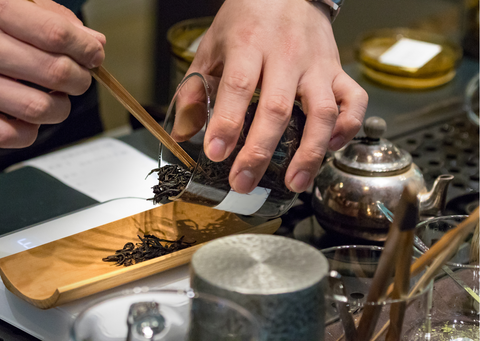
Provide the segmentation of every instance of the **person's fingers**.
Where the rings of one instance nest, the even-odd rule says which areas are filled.
[[[188,140],[198,132],[204,125],[207,118],[207,113],[206,92],[205,87],[201,79],[196,76],[189,77],[178,91],[175,100],[175,120],[171,135],[177,142],[182,142]]]
[[[252,125],[249,130],[245,145],[236,158],[230,174],[230,182],[234,190],[240,193],[247,193],[252,191],[261,179],[267,168],[278,143],[286,128],[290,119],[295,98],[299,75],[285,67],[284,62],[272,60],[266,62],[262,79],[262,88],[258,105]]]
[[[0,73],[11,78],[25,80],[40,85],[49,89],[63,92],[73,95],[79,95],[85,92],[91,84],[91,77],[89,71],[75,62],[68,56],[49,53],[40,50],[30,45],[16,39],[4,33],[0,29],[0,45],[3,51],[0,54]]]
[[[37,124],[33,124],[17,119],[13,118],[2,113],[0,113],[0,148],[23,148],[31,145],[37,138],[39,125]]]
[[[327,148],[338,114],[337,104],[332,89],[331,84],[317,74],[310,74],[309,79],[305,81],[300,93],[303,109],[307,117],[305,126],[300,146],[296,152],[290,164],[285,177],[285,182],[288,188],[295,192],[304,192],[312,182],[319,169]]]
[[[106,45],[106,39],[105,35],[88,27],[84,26],[82,25],[84,24],[75,24],[74,22],[74,26],[75,25],[81,29],[95,38],[104,46]]]
[[[214,53],[215,49],[212,43],[211,37],[207,32],[200,44],[203,48],[198,50],[192,63],[186,73],[186,76],[177,90],[175,101],[175,120],[171,135],[177,142],[182,142],[189,139],[199,131],[205,125],[207,118],[207,105],[211,106],[215,100],[218,89],[220,78],[213,76],[218,71],[220,75],[222,71],[214,70],[210,67],[213,60],[218,57],[218,54]],[[200,74],[204,79],[206,83],[199,77],[191,74]],[[210,97],[210,103],[207,104],[207,91]]]
[[[253,94],[260,75],[262,64],[262,59],[261,54],[252,49],[236,50],[238,49],[231,49],[226,57],[222,78],[220,82],[213,114],[209,122],[205,137],[204,149],[208,158],[216,162],[224,160],[231,153],[235,147],[242,127],[248,106]]]
[[[25,1],[14,1],[0,0],[0,29],[7,34],[34,46],[42,50],[54,53],[61,53],[69,56],[78,63],[88,68],[92,68],[100,66],[104,59],[104,52],[102,43],[97,39],[83,30],[79,30],[71,21],[62,15],[43,8],[35,4]]]
[[[73,23],[77,22],[83,25],[81,21],[71,10],[60,4],[54,1],[50,0],[28,0],[31,2],[46,9],[60,14],[64,16],[70,20]]]
[[[329,148],[336,151],[342,147],[356,135],[361,128],[368,103],[368,96],[365,90],[359,86],[356,82],[345,73],[340,73],[335,79],[333,83],[333,90],[336,98],[340,105],[340,111],[329,144]]]
[[[6,77],[0,76],[0,112],[8,114],[23,121],[34,124],[54,124],[59,123],[67,118],[71,107],[67,94],[57,92],[47,93],[27,86]]]
[[[106,40],[105,35],[99,32],[89,28],[83,25],[82,21],[69,9],[62,5],[55,2],[51,0],[35,0],[35,3],[44,8],[49,10],[60,14],[64,16],[74,25],[79,28],[83,30],[94,37],[99,40],[102,45],[106,45]]]

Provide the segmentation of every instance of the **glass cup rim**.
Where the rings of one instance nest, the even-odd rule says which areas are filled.
[[[140,287],[136,287],[132,289],[128,289],[106,295],[91,302],[75,317],[70,326],[70,336],[73,341],[77,341],[75,330],[81,319],[98,305],[124,296],[131,295],[131,296],[145,294],[149,293],[158,294],[177,295],[186,298],[189,302],[193,299],[204,299],[212,303],[222,303],[222,305],[232,308],[246,319],[252,324],[251,329],[254,339],[259,340],[260,336],[260,325],[255,315],[240,305],[228,299],[210,294],[201,292],[197,292],[192,289],[178,289],[160,288]]]
[[[198,77],[203,84],[205,92],[205,101],[206,107],[207,119],[205,123],[205,129],[207,128],[211,111],[211,101],[210,86],[206,78],[202,74],[197,72],[193,72],[185,76],[182,80],[178,85],[176,89],[173,97],[171,100],[165,116],[164,123],[164,127],[166,131],[165,125],[170,121],[171,114],[173,116],[173,109],[176,104],[178,95],[179,95],[180,91],[190,79]],[[176,196],[172,197],[172,202],[180,198],[184,195],[186,191],[188,186],[192,180],[191,176],[188,182],[188,185]],[[160,141],[159,146],[159,156],[158,161],[161,168],[162,152],[163,145]],[[197,169],[198,163],[192,171],[192,175]]]
[[[417,224],[415,229],[418,230],[418,228],[422,227],[429,224],[430,223],[442,220],[453,219],[461,219],[463,220],[469,217],[469,215],[446,215],[444,216],[432,217]],[[479,270],[480,268],[480,264],[466,264],[450,262],[446,262],[445,265],[451,267],[461,269],[474,269]],[[424,254],[425,253],[420,250],[414,246],[415,250],[419,252],[420,254]]]
[[[184,77],[177,87],[174,95],[171,100],[165,116],[165,122],[167,122],[167,118],[172,114],[173,108],[177,101],[177,98],[181,90],[190,79],[198,77],[203,84],[205,92],[205,100],[207,115],[207,119],[205,123],[207,127],[211,112],[211,98],[212,86],[204,75],[198,72],[192,72]],[[209,79],[214,78],[210,76]]]
[[[478,114],[474,112],[474,109],[471,102],[473,97],[475,93],[478,93],[479,89],[479,73],[476,74],[476,75],[471,78],[467,85],[465,89],[464,102],[464,106],[467,113],[467,115],[471,122],[477,125],[478,126],[480,122],[479,123],[479,118]]]
[[[427,294],[433,287],[433,280],[429,281],[422,289],[415,294],[410,297],[406,297],[398,299],[394,299],[388,298],[380,301],[374,302],[363,302],[361,306],[383,306],[390,305],[396,303],[400,303],[412,301]],[[358,249],[363,249],[373,251],[383,251],[384,248],[380,246],[370,245],[340,245],[319,250],[323,253],[332,252],[337,250]],[[352,301],[345,296],[335,294],[331,294],[327,291],[324,298],[337,302],[342,302],[347,303]]]

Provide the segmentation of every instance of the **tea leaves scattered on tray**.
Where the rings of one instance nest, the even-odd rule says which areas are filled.
[[[145,234],[143,238],[138,236],[141,242],[135,244],[131,242],[125,244],[123,249],[117,250],[114,255],[111,255],[102,259],[104,262],[116,262],[116,265],[121,266],[128,266],[165,255],[180,250],[187,248],[194,244],[196,242],[185,242],[183,236],[177,240],[173,240],[161,239],[153,235]]]

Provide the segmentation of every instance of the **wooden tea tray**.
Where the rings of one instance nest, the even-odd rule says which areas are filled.
[[[61,239],[0,259],[0,274],[4,284],[12,293],[39,308],[46,309],[167,270],[188,263],[194,253],[203,243],[219,237],[240,233],[259,233],[270,234],[276,231],[282,222],[279,218],[256,226],[248,224],[234,214],[205,207],[181,202],[174,202]],[[115,263],[102,261],[103,258],[113,254],[128,242],[140,242],[137,235],[143,236],[143,233],[149,233],[163,239],[176,240],[184,235],[184,240],[197,241],[193,246],[170,254],[127,267],[114,265]]]

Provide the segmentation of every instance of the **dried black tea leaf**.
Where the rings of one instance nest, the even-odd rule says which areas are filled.
[[[185,191],[180,198],[184,201],[215,207],[231,189],[229,182],[229,174],[236,157],[244,146],[258,106],[258,102],[252,102],[247,109],[242,130],[235,147],[229,156],[221,162],[214,162],[208,159],[205,154],[201,153],[197,161],[197,165],[193,173],[177,165],[169,165],[153,170],[149,173],[158,172],[159,184],[153,187],[154,195],[152,199],[155,204],[160,203],[164,204],[169,202],[183,191],[190,182],[216,190],[202,193]],[[285,175],[289,164],[299,146],[306,119],[305,115],[297,103],[293,106],[290,121],[275,150],[269,165],[258,186],[269,190],[268,200],[262,205],[263,214],[269,215],[284,211],[295,197],[296,193],[291,192],[284,184]]]
[[[159,238],[153,235],[145,234],[143,238],[138,236],[141,242],[135,245],[133,242],[126,243],[122,249],[116,251],[114,255],[111,255],[101,259],[106,262],[114,262],[119,266],[128,266],[175,252],[189,247],[196,242],[187,242],[183,240],[184,236],[175,241]]]
[[[191,172],[187,170],[179,165],[167,165],[160,168],[153,169],[147,176],[154,172],[158,172],[158,176],[159,184],[152,187],[154,193],[154,197],[148,200],[153,200],[153,204],[164,204],[170,201],[172,197],[179,195],[185,188],[191,176]]]
[[[299,106],[295,104],[292,109],[292,115],[288,125],[277,146],[267,169],[258,186],[270,189],[270,201],[274,204],[275,200],[281,206],[284,200],[293,197],[295,194],[289,190],[284,184],[284,179],[288,166],[300,144],[300,140],[305,124],[306,118]],[[244,146],[258,106],[258,102],[254,102],[249,105],[247,110],[242,131],[235,147],[231,154],[227,158],[221,162],[214,162],[205,157],[201,157],[197,163],[197,168],[193,176],[192,181],[223,190],[227,192],[230,190],[229,179],[229,173],[238,154]]]

